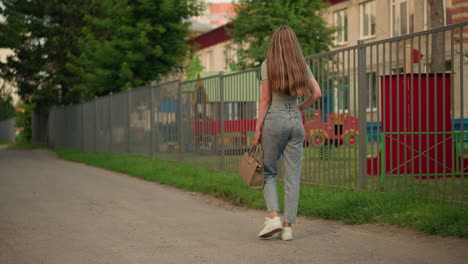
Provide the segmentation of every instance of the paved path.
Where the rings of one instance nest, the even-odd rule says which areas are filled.
[[[43,150],[8,150],[1,148],[0,153],[0,264],[26,264],[107,263],[118,264],[149,263],[153,264],[178,263],[316,263],[324,264],[333,263],[398,263],[468,263],[468,240],[428,236],[410,230],[374,225],[351,226],[332,221],[300,218],[295,228],[295,241],[285,242],[278,239],[260,241],[255,236],[263,223],[264,212],[230,206],[216,199],[141,180],[121,174],[58,159],[53,153]]]

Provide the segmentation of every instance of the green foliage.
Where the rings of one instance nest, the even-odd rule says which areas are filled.
[[[239,66],[235,63],[231,62],[229,65],[230,71],[233,72],[237,72],[239,70]]]
[[[265,59],[268,48],[269,42],[273,33],[279,26],[286,25],[292,28],[295,32],[301,45],[304,55],[309,55],[326,51],[332,43],[332,35],[336,29],[327,27],[323,15],[327,6],[322,0],[239,0],[235,10],[237,17],[232,21],[233,29],[229,31],[234,43],[231,47],[236,49],[238,65],[243,69],[260,66],[261,62]]]
[[[388,223],[399,226],[411,227],[426,233],[453,236],[468,237],[468,207],[461,205],[455,205],[436,202],[405,194],[366,192],[358,192],[303,185],[300,191],[299,214],[309,216],[340,220],[349,224],[372,223]],[[246,206],[252,208],[265,209],[262,189],[249,189],[238,175],[228,174],[186,164],[169,162],[161,160],[123,154],[105,153],[90,153],[74,150],[56,149],[58,156],[62,158],[128,174],[144,179],[174,186],[193,191],[209,194],[226,200],[238,205]],[[280,204],[283,204],[283,183],[278,183]]]
[[[89,1],[85,0],[78,0],[74,1],[62,0],[53,1],[49,0],[37,0],[33,1],[23,0],[2,0],[3,7],[0,11],[0,15],[6,18],[6,23],[0,24],[0,48],[10,48],[15,54],[8,57],[6,63],[0,63],[0,77],[18,88],[18,94],[24,103],[32,103],[40,107],[46,107],[59,103],[69,104],[80,101],[80,91],[73,90],[73,84],[77,81],[76,75],[65,67],[69,54],[77,54],[77,40],[80,34],[83,23],[83,16]]]
[[[186,68],[185,73],[186,71],[186,79],[188,80],[192,80],[196,79],[198,74],[206,68],[201,65],[201,62],[198,56],[194,55],[190,61],[190,63]]]
[[[76,56],[71,55],[72,60],[67,65],[67,69],[77,74],[81,80],[77,87],[85,92],[85,97],[98,96],[142,85],[150,81],[159,80],[162,76],[182,68],[184,60],[188,54],[189,49],[185,42],[189,34],[189,23],[183,21],[199,13],[201,7],[197,0],[138,1],[131,0],[94,0],[91,4],[91,12],[85,15],[86,26],[81,29],[83,34],[78,41],[80,54]]]
[[[15,113],[15,109],[12,102],[12,98],[11,95],[3,93],[2,93],[0,89],[0,121],[14,117]]]
[[[34,105],[42,110],[54,105],[77,103],[96,95],[102,95],[141,85],[181,68],[188,50],[185,42],[188,35],[188,18],[198,14],[202,7],[198,0],[165,0],[159,1],[137,0],[3,0],[0,6],[0,15],[6,19],[6,23],[0,23],[0,48],[7,48],[13,51],[14,55],[8,57],[6,63],[0,63],[0,77],[18,88],[18,93],[23,102]]]
[[[18,144],[30,144],[32,140],[32,129],[31,118],[34,107],[34,105],[30,104],[28,105],[24,104],[20,104],[19,107],[24,109],[24,112],[20,111],[17,111],[15,116],[16,126],[20,128],[21,130],[19,134],[17,135],[16,142]]]

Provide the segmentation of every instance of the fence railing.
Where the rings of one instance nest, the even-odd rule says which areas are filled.
[[[16,138],[15,127],[15,119],[13,118],[9,119],[3,120],[0,121],[0,141],[15,143]]]
[[[45,144],[47,143],[48,131],[48,111],[45,109],[37,109],[36,111],[32,113],[31,120],[31,131],[32,129],[31,142],[34,144]]]
[[[306,134],[304,145],[302,182],[348,189],[393,191],[424,195],[431,198],[466,203],[468,193],[465,178],[468,171],[467,108],[464,103],[468,96],[463,82],[468,72],[464,69],[467,53],[464,48],[463,34],[468,22],[370,43],[359,42],[356,46],[307,57],[307,61],[322,90],[323,97],[310,109],[302,113]],[[145,86],[102,97],[80,104],[52,108],[49,119],[49,141],[53,146],[100,152],[120,152],[186,162],[218,170],[236,173],[241,156],[251,145],[258,111],[260,94],[260,75],[259,68],[235,73],[220,73],[214,76],[188,81],[175,81],[153,86]]]

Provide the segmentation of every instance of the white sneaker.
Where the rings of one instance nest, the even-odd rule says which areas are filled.
[[[283,227],[281,234],[281,237],[283,241],[289,241],[293,239],[292,230],[292,228],[290,227]]]
[[[258,235],[261,238],[265,238],[270,237],[276,233],[280,232],[282,229],[282,224],[280,218],[277,216],[273,218],[267,217],[265,219],[264,228],[262,229]]]

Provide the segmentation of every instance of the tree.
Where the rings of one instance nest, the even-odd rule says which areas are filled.
[[[127,0],[93,0],[91,4],[91,12],[85,16],[86,25],[82,30],[83,36],[77,41],[81,52],[78,56],[71,56],[71,62],[67,64],[67,69],[77,74],[81,79],[76,89],[86,91],[86,97],[105,95],[111,92],[116,92],[145,84],[151,81],[158,81],[162,76],[177,70],[182,69],[184,60],[188,54],[189,49],[185,42],[189,35],[188,26],[189,28],[188,18],[198,14],[202,7],[196,0],[169,0],[161,1]]]
[[[440,52],[444,52],[443,41],[444,36],[445,38],[445,32],[439,32],[432,35],[433,39],[431,53],[431,65],[430,63],[431,72],[445,72],[445,63],[444,58],[446,57]],[[430,28],[436,28],[444,26],[444,15],[443,2],[439,0],[428,0],[428,5],[429,9],[428,10],[429,14],[427,14],[430,22]]]
[[[327,4],[319,0],[240,0],[235,7],[235,11],[237,15],[232,22],[233,28],[228,31],[233,40],[233,46],[236,51],[238,64],[243,69],[251,67],[259,66],[265,58],[272,33],[280,26],[287,25],[294,30],[301,45],[304,55],[308,55],[327,51],[329,47],[332,43],[334,28],[328,28],[323,17]]]
[[[198,74],[206,68],[202,66],[200,59],[198,56],[193,55],[188,65],[185,69],[185,75],[187,80],[192,80],[196,79]]]
[[[0,25],[0,48],[8,48],[14,51],[14,55],[8,57],[6,63],[0,63],[0,77],[17,87],[20,98],[27,104],[33,104],[37,107],[41,108],[56,104],[67,104],[80,101],[80,91],[74,90],[74,85],[78,80],[76,75],[65,67],[69,56],[78,53],[77,42],[84,22],[82,18],[87,9],[89,0],[3,0],[0,9],[0,13],[7,21]]]
[[[1,92],[1,88],[0,90],[0,121],[14,117],[15,113],[15,109],[12,102],[13,101],[11,95]]]

